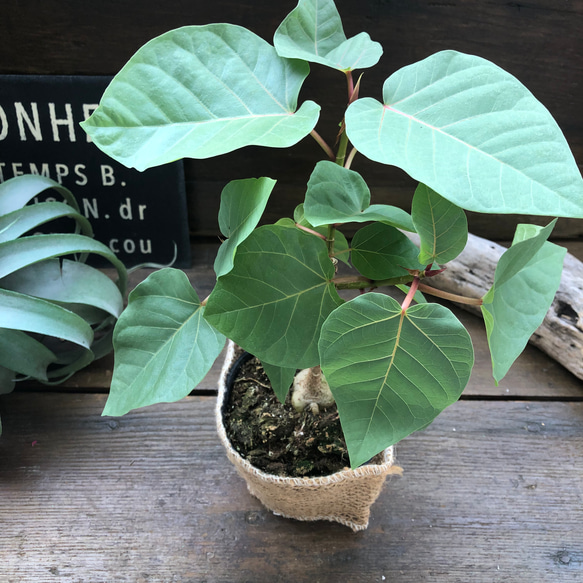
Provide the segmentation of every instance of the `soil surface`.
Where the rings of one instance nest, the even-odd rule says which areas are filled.
[[[291,405],[289,393],[284,405],[277,399],[259,361],[253,357],[244,364],[236,376],[232,392],[224,410],[226,432],[234,448],[258,469],[275,475],[293,477],[312,477],[328,475],[348,467],[349,459],[335,404],[315,415],[310,411],[297,412]]]

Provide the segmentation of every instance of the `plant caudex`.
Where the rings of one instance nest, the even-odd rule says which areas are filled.
[[[583,182],[567,143],[550,113],[516,78],[484,58],[445,50],[395,72],[384,82],[381,100],[358,97],[360,81],[355,83],[354,70],[375,66],[382,53],[381,46],[364,33],[347,40],[333,0],[301,0],[276,31],[273,46],[246,29],[228,24],[189,26],[166,33],[143,46],[111,82],[94,114],[82,125],[98,147],[118,161],[141,170],[184,157],[208,158],[250,145],[284,148],[311,134],[328,157],[317,163],[309,180],[304,200],[292,218],[256,227],[276,182],[268,177],[229,182],[221,197],[219,224],[225,240],[214,263],[218,280],[210,296],[202,302],[182,272],[168,268],[154,273],[133,292],[115,330],[116,369],[104,415],[118,415],[151,403],[180,399],[201,381],[222,349],[226,335],[261,360],[279,398],[284,400],[297,369],[321,367],[337,405],[353,468],[433,420],[437,414],[460,397],[473,367],[473,348],[467,331],[447,307],[425,302],[418,290],[431,294],[430,277],[461,252],[467,240],[466,210],[490,213],[517,213],[572,217],[583,217]],[[482,299],[457,299],[482,304],[496,382],[502,378],[541,322],[558,287],[565,250],[546,241],[554,223],[545,228],[519,224],[512,247],[501,258],[491,290]],[[336,151],[315,131],[321,107],[309,100],[298,106],[299,92],[311,62],[335,69],[347,79],[348,101]],[[420,183],[413,195],[411,214],[390,205],[373,204],[364,178],[351,167],[357,153],[382,164],[397,166]],[[411,284],[404,304],[382,293],[366,293],[346,302],[337,291]],[[340,231],[347,223],[365,223],[349,244]],[[334,263],[350,262],[359,275],[337,276]],[[417,232],[421,240],[420,250],[401,231]]]
[[[94,240],[91,225],[80,213],[76,200],[69,190],[47,178],[35,175],[22,175],[0,184],[0,294],[2,309],[0,313],[0,394],[12,391],[16,380],[31,378],[47,383],[57,383],[111,351],[114,325],[122,311],[127,277],[125,268],[108,247]],[[118,274],[117,284],[99,270],[84,263],[90,253],[98,254],[111,262]],[[64,233],[38,234],[34,232],[42,226],[56,228],[53,221],[69,219],[74,228]],[[29,203],[46,191],[54,196],[45,202]],[[63,199],[60,203],[55,196]]]

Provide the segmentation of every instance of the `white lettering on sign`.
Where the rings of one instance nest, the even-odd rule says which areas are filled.
[[[19,129],[19,133],[21,141],[26,141],[27,139],[26,133],[24,125],[26,123],[32,135],[36,141],[42,141],[42,133],[41,129],[37,103],[31,101],[30,105],[33,119],[32,120],[21,102],[15,102],[14,106],[17,119],[17,124]]]
[[[75,112],[71,103],[58,104],[59,108],[63,107],[64,111],[57,111],[57,105],[53,102],[41,104],[42,108],[39,111],[39,104],[35,102],[25,103],[18,101],[11,107],[5,104],[0,106],[0,142],[8,137],[10,129],[10,120],[16,120],[20,141],[27,141],[31,138],[38,142],[46,140],[47,136],[43,134],[43,129],[41,125],[41,113],[45,116],[42,118],[46,121],[48,112],[48,120],[51,130],[50,135],[55,143],[64,141],[75,142],[77,137],[75,132],[79,122],[86,120],[99,105],[94,103],[81,105],[81,111]],[[92,141],[86,136],[87,143]],[[67,131],[61,131],[64,125]]]
[[[14,177],[19,176],[24,174],[24,172],[22,169],[22,163],[12,163],[12,172]]]
[[[83,207],[83,213],[86,218],[98,219],[99,217],[98,207],[96,198],[92,198],[90,203],[89,199],[84,198],[82,199]]]
[[[2,106],[0,104],[0,141],[5,139],[8,133],[8,119],[4,110]]]
[[[35,163],[30,163],[29,166],[29,170],[31,174],[45,176],[43,177],[50,178],[50,175],[49,164],[45,163],[41,164],[41,168],[39,172],[39,170]]]
[[[130,222],[133,218],[131,203],[131,202],[130,198],[126,198],[124,203],[121,204],[119,208],[119,213],[121,218],[125,220],[130,220]]]
[[[121,249],[120,246],[120,239],[116,238],[112,238],[109,242],[109,248],[118,255],[122,248],[124,252],[128,254],[133,254],[139,246],[140,253],[145,254],[152,254],[152,244],[150,239],[138,239],[138,246],[133,239],[126,239],[121,242]]]
[[[74,142],[76,141],[75,130],[75,123],[73,117],[72,107],[70,103],[66,103],[65,106],[66,118],[57,118],[56,114],[55,103],[48,103],[49,114],[54,142],[60,142],[59,127],[60,126],[64,125],[68,127],[68,133],[69,141]]]
[[[76,164],[74,167],[74,172],[77,177],[79,177],[75,180],[75,184],[79,186],[85,186],[88,182],[87,175],[83,173],[86,169],[86,164]]]
[[[69,175],[69,170],[68,165],[60,163],[56,163],[55,166],[56,175],[56,179],[59,184],[62,184],[63,180],[61,180],[65,177]]]
[[[114,169],[109,165],[102,164],[100,167],[101,169],[101,177],[103,186],[112,186],[115,184]]]
[[[76,164],[72,167],[63,163],[57,163],[51,164],[43,162],[38,164],[34,162],[22,163],[24,162],[13,162],[7,166],[7,162],[0,162],[0,183],[13,177],[28,173],[30,174],[39,175],[56,180],[60,183],[63,183],[63,178],[69,176],[75,178],[74,185],[81,186],[86,186],[89,181],[87,173],[87,166],[84,164]],[[108,172],[113,172],[112,168],[108,165]]]

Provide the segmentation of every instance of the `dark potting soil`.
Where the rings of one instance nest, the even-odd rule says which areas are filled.
[[[320,410],[317,415],[309,411],[298,412],[291,406],[289,394],[284,405],[278,400],[260,363],[255,357],[244,363],[237,375],[227,404],[224,410],[225,426],[230,442],[240,455],[261,470],[274,475],[293,477],[312,477],[328,475],[348,467],[349,459],[337,411],[335,406]]]

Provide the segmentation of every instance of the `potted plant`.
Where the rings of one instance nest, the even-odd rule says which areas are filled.
[[[21,175],[0,184],[0,348],[0,394],[12,392],[16,381],[31,378],[47,384],[62,382],[74,373],[112,350],[112,335],[115,323],[122,310],[127,278],[125,267],[108,247],[94,240],[91,225],[81,213],[74,196],[68,189],[46,177],[35,175]],[[90,253],[105,257],[117,269],[118,279],[116,284],[100,270],[85,263]],[[41,226],[53,232],[44,234],[36,232]],[[40,203],[34,200],[48,194],[52,196]],[[54,232],[62,227],[63,232]]]
[[[353,472],[371,466],[386,474],[389,458],[368,466],[367,462],[413,432],[423,428],[462,394],[473,366],[473,349],[468,333],[447,306],[425,302],[424,295],[441,295],[429,282],[463,250],[467,237],[466,211],[583,217],[583,181],[567,144],[551,114],[516,78],[485,59],[453,51],[442,51],[390,74],[382,87],[382,100],[359,97],[360,80],[353,71],[377,65],[383,49],[364,32],[347,39],[333,0],[301,0],[276,31],[273,46],[245,28],[228,24],[188,26],[161,35],[140,48],[112,81],[94,114],[82,125],[98,147],[119,162],[141,170],[184,157],[209,158],[250,145],[285,148],[310,135],[321,145],[324,159],[317,162],[295,214],[270,225],[257,226],[276,180],[264,177],[229,182],[222,193],[218,221],[224,238],[214,265],[218,280],[210,296],[201,300],[182,272],[170,268],[155,272],[134,290],[114,332],[115,371],[104,415],[121,415],[136,407],[183,398],[203,378],[229,339],[259,360],[279,401],[284,401],[291,385],[305,394],[292,400],[315,418],[332,400],[337,408]],[[513,243],[498,264],[493,285],[483,298],[453,298],[481,305],[492,357],[494,380],[500,381],[542,320],[559,284],[565,250],[547,241],[554,221],[547,226],[518,225]],[[299,91],[309,71],[309,62],[333,68],[346,77],[348,105],[334,146],[316,132],[320,106],[309,100],[298,106]],[[390,205],[372,204],[365,179],[352,168],[357,155],[398,167],[420,183],[412,195],[411,213]],[[394,285],[406,290],[403,301],[375,291],[345,301],[342,290],[372,290]],[[332,511],[308,514],[303,518],[331,518],[362,529],[368,519],[339,517]],[[341,231],[348,223],[365,223],[348,243]],[[337,274],[337,261],[349,263],[357,273]],[[418,233],[421,248],[414,246],[403,232]],[[270,499],[265,505],[285,515]]]

